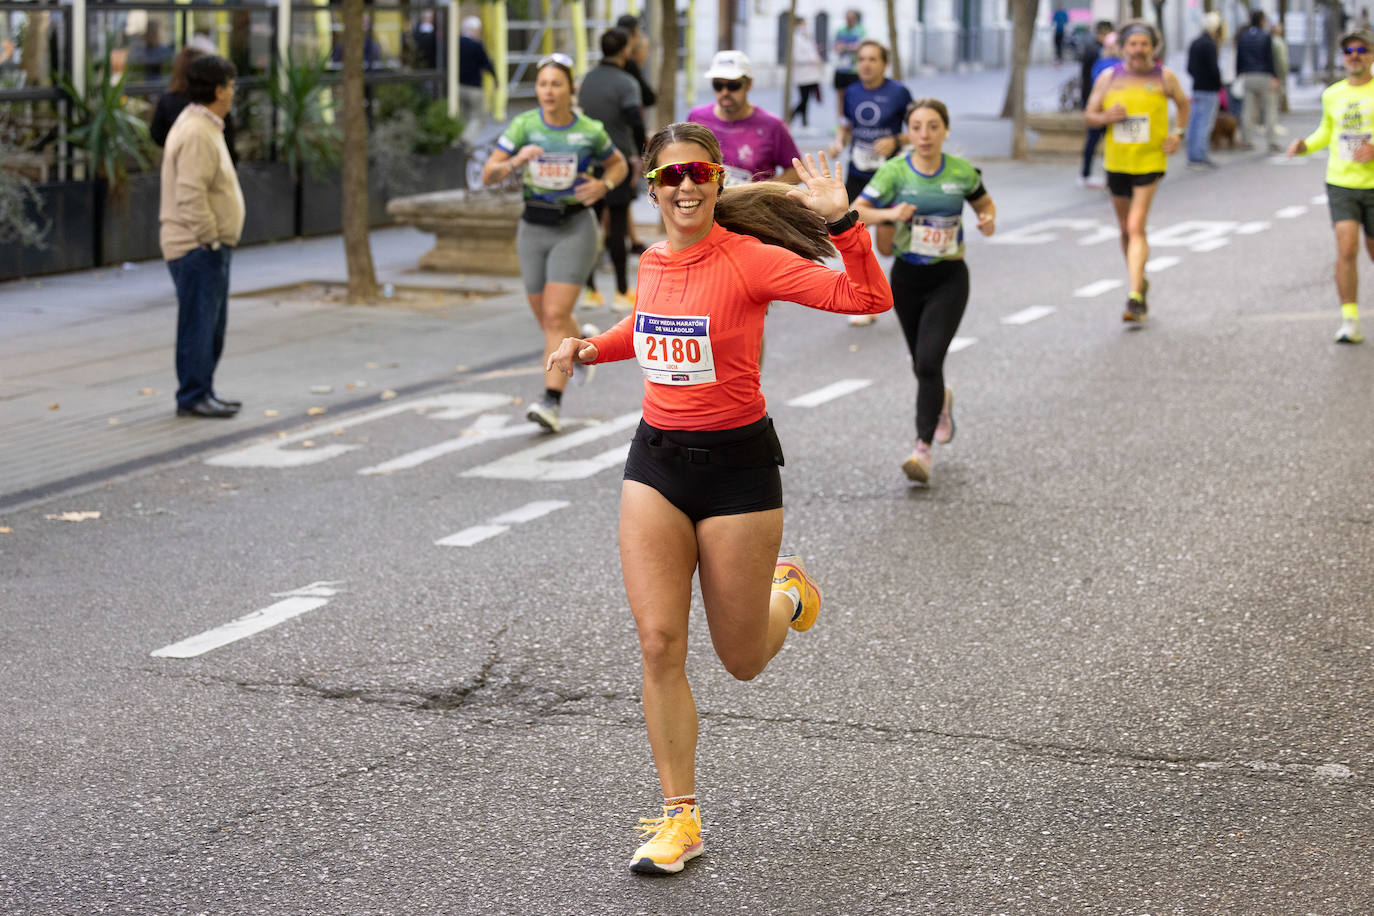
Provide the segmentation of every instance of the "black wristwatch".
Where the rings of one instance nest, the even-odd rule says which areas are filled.
[[[847,231],[858,223],[859,217],[857,210],[851,210],[838,220],[826,224],[827,231],[832,236],[837,236]]]

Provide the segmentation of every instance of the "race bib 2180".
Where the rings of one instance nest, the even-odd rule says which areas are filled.
[[[693,385],[717,381],[709,335],[710,316],[668,316],[636,312],[633,337],[636,357],[647,381],[671,385]]]

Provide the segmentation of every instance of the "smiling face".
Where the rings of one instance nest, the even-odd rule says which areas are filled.
[[[538,71],[535,88],[536,96],[543,112],[547,115],[555,112],[570,111],[573,91],[571,82],[563,69],[550,63]]]
[[[652,189],[657,196],[657,202],[661,210],[672,247],[679,250],[698,240],[711,230],[713,222],[715,205],[721,187],[716,181],[698,185],[685,175],[680,185],[673,187],[656,182]],[[650,169],[677,163],[717,161],[706,148],[694,142],[675,142],[665,145],[655,161],[646,164]]]
[[[935,158],[941,154],[943,145],[948,135],[948,130],[939,112],[934,109],[921,107],[912,111],[907,122],[908,138],[921,158]]]
[[[1359,80],[1369,75],[1371,64],[1374,59],[1374,48],[1370,48],[1364,40],[1350,37],[1344,44],[1342,49],[1344,53],[1343,60],[1348,76]],[[1353,50],[1357,53],[1348,53]]]

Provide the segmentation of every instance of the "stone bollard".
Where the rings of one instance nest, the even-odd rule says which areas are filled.
[[[398,223],[408,224],[437,236],[434,247],[418,259],[421,269],[449,272],[520,275],[515,236],[523,205],[521,192],[451,190],[409,196],[390,200],[387,205],[388,214]]]

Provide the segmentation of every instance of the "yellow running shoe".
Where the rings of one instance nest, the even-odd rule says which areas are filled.
[[[625,293],[616,292],[612,302],[612,308],[616,313],[623,314],[627,314],[633,311],[635,307],[636,297],[636,292],[632,290]]]
[[[772,585],[772,590],[790,592],[795,589],[800,597],[800,606],[790,624],[794,630],[804,631],[813,626],[818,616],[822,599],[821,591],[814,581],[805,571],[800,557],[793,555],[779,556]]]
[[[588,288],[584,291],[578,306],[585,308],[596,308],[603,307],[606,303],[603,295],[597,290]]]
[[[687,861],[700,855],[704,848],[699,807],[695,805],[664,806],[662,818],[641,818],[641,824],[637,829],[648,838],[634,853],[630,866],[630,871],[648,874],[670,874],[680,872]]]

